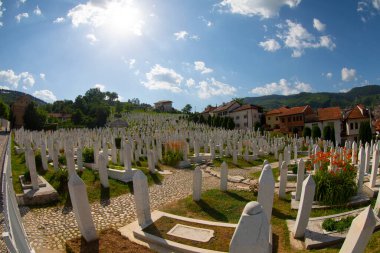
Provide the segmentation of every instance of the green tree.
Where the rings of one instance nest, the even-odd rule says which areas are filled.
[[[360,123],[359,132],[359,139],[364,145],[366,142],[370,143],[372,139],[372,132],[370,124],[370,122],[368,121],[364,122],[362,122]]]
[[[0,118],[7,119],[8,121],[10,114],[9,106],[6,104],[1,100],[0,101]]]
[[[331,128],[331,140],[334,144],[334,146],[336,141],[335,134],[335,130],[333,126]]]
[[[42,130],[45,124],[47,117],[47,113],[44,111],[38,108],[36,104],[32,101],[27,107],[25,111],[24,118],[24,126],[26,129],[33,130]]]
[[[325,126],[323,129],[323,139],[326,140],[331,140],[331,127],[329,126]]]
[[[72,116],[72,120],[75,125],[85,125],[84,119],[85,121],[85,116],[82,112],[81,110],[77,109],[76,109]]]
[[[189,114],[191,112],[192,108],[193,107],[189,104],[187,104],[183,107],[182,112],[185,114]]]
[[[235,128],[235,124],[233,118],[230,117],[228,118],[227,129],[233,130]]]
[[[321,136],[321,131],[319,127],[320,126],[315,125],[312,127],[312,131],[311,136],[313,139],[318,138],[322,137]]]
[[[310,127],[304,127],[303,132],[303,137],[311,137],[311,132],[312,132]]]

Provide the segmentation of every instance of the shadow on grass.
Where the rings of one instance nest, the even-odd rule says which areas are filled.
[[[279,244],[279,236],[273,233],[272,234],[272,252],[278,252]]]
[[[104,185],[101,185],[100,198],[100,202],[103,207],[106,206],[108,206],[110,203],[110,188],[108,187],[106,188],[102,186]]]
[[[201,209],[214,219],[220,221],[228,222],[228,219],[224,214],[213,208],[207,203],[201,199],[202,200],[196,201],[194,201]]]
[[[154,183],[154,184],[161,185],[162,183],[161,179],[159,177],[156,173],[150,173],[150,175]]]
[[[280,212],[282,211],[276,208],[273,208],[272,211],[272,216],[276,216],[274,217],[284,220],[291,219],[295,219],[295,217],[291,215],[283,213],[284,212]]]
[[[158,237],[163,238],[163,237],[160,231],[154,223],[153,223],[147,227],[143,229],[143,231],[152,235],[154,235]]]
[[[238,195],[239,194],[233,193],[235,192],[226,191],[225,193],[229,196],[239,201],[246,202],[250,202],[251,200]]]

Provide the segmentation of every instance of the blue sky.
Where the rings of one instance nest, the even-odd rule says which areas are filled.
[[[73,99],[93,87],[118,92],[122,101],[137,97],[143,102],[150,103],[169,98],[179,110],[189,102],[198,112],[209,104],[220,104],[236,97],[282,94],[287,95],[307,91],[315,92],[319,91],[344,92],[353,87],[380,83],[380,0],[231,0],[167,0],[163,1],[145,0],[87,0],[83,1],[63,0],[0,0],[0,87],[27,92],[50,102],[63,99]]]

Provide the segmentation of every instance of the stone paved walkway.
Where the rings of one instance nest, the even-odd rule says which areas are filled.
[[[61,207],[56,207],[32,209],[25,207],[21,207],[21,211],[25,228],[29,239],[34,249],[38,252],[46,250],[59,250],[63,252],[65,240],[80,236],[73,212],[66,210]],[[111,199],[109,206],[98,203],[93,203],[91,206],[96,228],[98,230],[102,230],[106,228],[118,228],[126,225],[136,219],[133,196],[132,194],[127,194]],[[174,170],[173,175],[166,175],[161,185],[155,185],[150,188],[150,195],[151,209],[155,210],[170,202],[186,197],[192,192],[192,171],[186,170]],[[203,185],[204,190],[219,187],[219,179],[218,179],[204,172],[203,176],[204,180]],[[236,187],[229,183],[230,188]]]
[[[3,206],[3,197],[1,192],[2,186],[2,181],[0,181],[0,252],[8,252],[4,241],[2,237],[1,236],[4,231],[5,227],[4,221]],[[2,166],[3,162],[3,153],[7,136],[6,134],[1,133],[0,136],[0,166]],[[1,175],[2,175],[2,167],[0,170]],[[0,179],[2,179],[2,178],[0,175]]]

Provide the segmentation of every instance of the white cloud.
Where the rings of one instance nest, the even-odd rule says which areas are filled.
[[[0,82],[2,82],[7,83],[11,85],[15,88],[17,88],[19,84],[25,85],[24,86],[25,88],[29,87],[33,87],[33,86],[35,82],[33,75],[27,72],[21,72],[20,74],[16,74],[13,70],[1,70],[0,73]]]
[[[319,20],[315,18],[313,20],[313,27],[317,30],[321,32],[325,30],[326,26],[325,24],[324,24]]]
[[[42,100],[46,101],[47,102],[53,102],[57,100],[57,98],[53,93],[52,91],[48,90],[38,90],[33,93],[33,97],[34,96],[41,99]]]
[[[197,86],[198,90],[198,94],[199,98],[204,99],[206,99],[215,96],[221,96],[234,95],[236,92],[236,88],[231,85],[218,81],[213,78],[203,81],[199,82],[199,86]]]
[[[213,26],[213,23],[202,16],[198,17],[205,23],[207,27],[209,27]]]
[[[331,72],[326,73],[325,75],[327,79],[331,79],[333,75]]]
[[[380,0],[361,0],[363,1],[359,1],[357,7],[357,11],[359,14],[363,23],[367,22],[370,19],[379,14],[380,8]]]
[[[355,80],[356,76],[356,70],[354,69],[349,69],[345,67],[341,69],[341,75],[342,81],[349,82]]]
[[[347,89],[343,89],[339,90],[339,92],[344,93],[346,93],[350,91],[352,89],[348,88]]]
[[[213,72],[213,69],[209,68],[207,68],[204,62],[200,61],[195,61],[194,64],[194,69],[202,73],[203,74],[205,74]]]
[[[44,73],[40,73],[40,78],[41,80],[45,80],[46,79],[46,75]]]
[[[167,68],[163,67],[158,64],[157,64],[149,71],[151,72],[146,73],[146,82],[142,82],[143,85],[147,88],[151,90],[168,90],[175,93],[178,93],[182,91],[181,86],[181,82],[183,81],[183,77],[172,69]]]
[[[59,17],[57,18],[52,22],[57,24],[58,23],[62,23],[66,20],[65,19],[64,17]]]
[[[332,51],[336,47],[335,43],[332,41],[331,37],[326,35],[319,38],[310,33],[299,23],[294,22],[290,20],[286,20],[286,25],[277,26],[284,31],[278,33],[277,37],[281,39],[286,47],[292,49],[292,57],[299,57],[303,55],[305,49],[312,48],[326,48]]]
[[[372,0],[372,4],[375,9],[380,10],[380,0]]]
[[[274,94],[285,95],[297,94],[301,92],[309,92],[313,91],[312,86],[309,84],[297,81],[293,83],[290,82],[285,79],[280,79],[279,82],[274,82],[266,84],[263,86],[258,87],[251,89],[251,93],[262,96],[265,95],[270,95]]]
[[[33,12],[35,15],[40,16],[42,13],[38,5],[37,5]]]
[[[15,18],[18,23],[20,23],[22,19],[30,17],[29,16],[29,14],[27,13],[21,13],[17,15],[16,14]]]
[[[133,69],[135,65],[136,61],[136,59],[132,59],[134,58],[130,59],[129,58],[128,65],[129,65],[129,69]]]
[[[198,35],[191,35],[186,31],[182,30],[182,31],[177,32],[173,34],[175,36],[176,40],[185,40],[189,39],[194,40],[198,40],[200,39]]]
[[[195,86],[195,82],[194,79],[190,78],[191,79],[186,80],[186,86],[190,88],[191,87]]]
[[[219,5],[224,8],[233,13],[250,16],[259,16],[262,18],[270,18],[278,15],[280,10],[283,6],[287,6],[291,8],[297,7],[302,0],[223,0]]]
[[[101,84],[96,84],[95,83],[94,88],[98,89],[103,92],[105,91],[105,85]]]
[[[270,40],[263,41],[259,43],[259,47],[260,45],[265,51],[274,52],[280,49],[281,47],[279,43],[274,39],[268,39]]]
[[[89,1],[84,4],[80,4],[69,10],[67,16],[71,21],[74,27],[77,27],[81,25],[87,25],[93,28],[105,27],[110,31],[124,35],[127,33],[132,33],[139,36],[142,35],[144,22],[141,16],[141,12],[135,5],[133,0],[111,0],[107,1]]]
[[[11,89],[7,86],[0,86],[0,89],[7,90]]]
[[[24,4],[27,0],[20,0],[20,3]]]
[[[98,40],[94,34],[87,34],[86,37],[91,45],[95,44]]]

